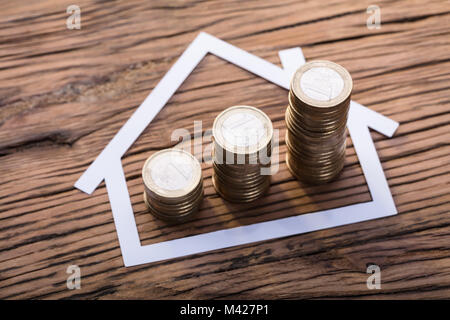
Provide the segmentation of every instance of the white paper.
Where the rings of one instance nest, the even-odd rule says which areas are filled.
[[[368,202],[327,210],[243,226],[142,246],[140,240],[121,162],[121,158],[208,52],[255,74],[285,89],[289,89],[290,80],[295,70],[305,62],[302,52],[299,47],[280,51],[279,55],[283,68],[279,67],[245,51],[206,33],[201,32],[180,57],[96,159],[76,182],[74,186],[90,195],[104,179],[106,185],[125,266],[131,266],[260,241],[283,237],[394,215],[397,211],[374,145],[369,132],[369,127],[391,138],[399,124],[353,101],[350,107],[347,125],[373,200]]]

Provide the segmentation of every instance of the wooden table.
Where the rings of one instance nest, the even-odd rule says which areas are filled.
[[[74,1],[3,1],[0,9],[0,298],[114,298],[162,299],[181,298],[450,298],[450,146],[449,113],[450,47],[450,7],[447,1],[367,1],[338,1],[325,5],[320,1],[234,2],[215,1],[119,1],[111,3],[78,0],[81,10],[81,30],[66,29],[66,8]],[[124,267],[104,182],[90,197],[72,186],[200,31],[205,31],[273,63],[279,64],[278,51],[301,45],[306,59],[329,59],[349,69],[354,81],[353,99],[401,123],[392,139],[371,132],[399,214],[392,217],[128,268]],[[339,180],[323,186],[309,186],[294,180],[287,170],[284,161],[285,145],[282,137],[280,144],[280,168],[267,195],[252,205],[232,205],[220,199],[211,184],[211,165],[203,164],[206,196],[201,212],[192,221],[174,227],[154,219],[145,209],[140,171],[145,159],[158,150],[173,146],[169,135],[175,127],[193,131],[194,120],[203,120],[203,131],[210,129],[215,116],[226,107],[238,104],[249,104],[260,108],[269,115],[284,138],[285,126],[283,115],[287,101],[287,92],[273,84],[209,54],[200,64],[122,159],[141,241],[146,244],[371,200],[359,163],[349,138],[345,168]],[[366,268],[371,262],[381,267],[381,290],[368,290]],[[67,290],[67,268],[70,264],[81,267],[81,290]],[[381,7],[381,29],[368,29],[366,9],[371,3]]]

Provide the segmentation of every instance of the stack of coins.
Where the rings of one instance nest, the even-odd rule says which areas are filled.
[[[178,149],[166,149],[155,153],[147,159],[143,167],[142,174],[145,189],[144,194],[144,200],[150,211],[155,217],[172,222],[182,222],[198,211],[203,197],[203,181],[202,177],[201,166],[198,160],[188,152]]]
[[[259,198],[266,192],[270,185],[270,164],[273,130],[270,118],[263,112],[256,108],[248,106],[234,106],[225,110],[216,117],[213,126],[214,147],[213,152],[213,165],[214,173],[212,179],[214,187],[221,196],[230,202],[250,202]]]
[[[288,168],[294,176],[303,181],[315,184],[325,183],[337,177],[344,165],[346,142],[346,124],[352,88],[352,79],[347,70],[338,64],[328,61],[313,61],[305,64],[296,71],[291,82],[289,96],[289,103],[285,116],[287,126],[286,141],[287,148],[286,161]]]

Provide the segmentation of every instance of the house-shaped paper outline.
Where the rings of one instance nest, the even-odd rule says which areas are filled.
[[[195,39],[95,160],[77,181],[74,186],[90,195],[104,179],[106,185],[123,259],[126,267],[239,245],[288,236],[394,215],[397,211],[373,142],[370,135],[369,127],[391,138],[398,126],[398,123],[355,102],[351,102],[347,125],[373,201],[338,208],[294,216],[196,235],[142,246],[140,241],[123,169],[121,159],[124,154],[158,113],[192,71],[209,52],[288,90],[291,77],[297,68],[305,61],[300,47],[280,51],[279,54],[283,69],[258,57],[202,31]]]

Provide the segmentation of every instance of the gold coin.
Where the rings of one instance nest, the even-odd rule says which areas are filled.
[[[166,149],[157,152],[147,159],[142,170],[142,175],[144,183],[144,199],[151,213],[157,217],[165,220],[176,221],[183,221],[196,212],[200,205],[203,198],[203,182],[200,162],[189,153],[183,150],[177,149]]]
[[[234,106],[225,110],[217,116],[214,122],[212,131],[215,143],[222,149],[231,153],[248,155],[255,154],[271,142],[273,134],[273,129],[271,119],[263,112],[256,108],[248,106]]]
[[[149,209],[152,215],[159,219],[169,222],[183,222],[189,219],[192,215],[194,212],[198,211],[199,207],[194,208],[193,210],[183,214],[175,216],[172,216],[160,211],[153,206],[148,200],[146,193],[144,193],[144,201],[147,206]]]
[[[339,65],[330,61],[322,60],[316,60],[304,64],[296,71],[292,79],[290,89],[295,97],[307,106],[312,106],[318,108],[332,108],[338,106],[346,100],[351,94],[353,84],[351,76],[346,69]]]
[[[320,60],[306,63],[296,71],[291,81],[289,96],[289,104],[286,110],[285,117],[287,128],[285,140],[287,148],[286,161],[288,168],[295,177],[310,183],[323,183],[331,180],[338,176],[344,165],[347,133],[346,126],[353,83],[350,74],[341,66],[329,61]]]
[[[270,175],[262,175],[262,170],[270,168],[272,148],[273,127],[269,117],[257,108],[246,106],[235,106],[225,110],[216,117],[213,126],[214,147],[212,156],[214,173],[212,179],[215,189],[223,198],[233,202],[248,202],[256,200],[266,192],[270,185]]]
[[[190,194],[198,185],[202,177],[201,166],[197,159],[189,153],[180,149],[166,149],[157,152],[147,159],[142,170],[142,174],[145,186],[158,196],[164,199],[181,198]]]

